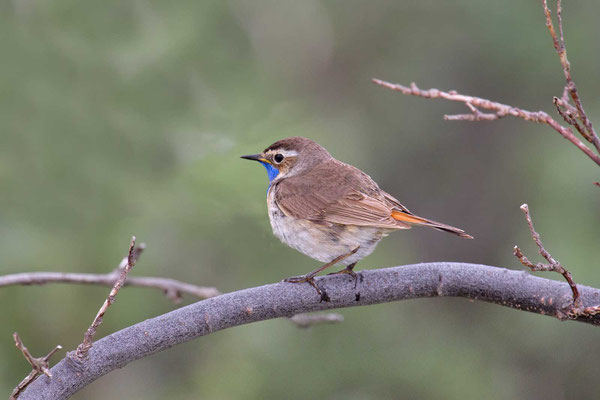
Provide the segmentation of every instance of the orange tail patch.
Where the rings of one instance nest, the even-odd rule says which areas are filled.
[[[461,237],[466,238],[472,239],[473,237],[464,232],[463,230],[441,223],[423,218],[400,211],[393,210],[391,214],[392,218],[398,221],[406,223],[418,225],[431,227],[435,229],[453,234]]]
[[[397,211],[392,211],[391,217],[395,219],[395,220],[415,224],[427,224],[431,222],[433,222],[413,215],[407,214],[403,212]]]

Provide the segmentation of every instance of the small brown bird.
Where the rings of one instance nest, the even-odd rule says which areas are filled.
[[[379,241],[393,231],[401,229],[410,229],[413,225],[429,227],[465,238],[473,239],[461,229],[414,215],[395,198],[381,189],[367,174],[356,168],[333,158],[326,149],[313,141],[302,137],[291,137],[275,142],[261,153],[241,157],[246,159],[259,161],[267,170],[270,182],[267,192],[268,212],[273,232],[282,242],[308,256],[326,264],[304,276],[288,278],[286,282],[297,283],[308,282],[315,288],[323,301],[330,301],[327,293],[315,283],[314,278],[318,273],[335,264],[347,266],[342,270],[335,273],[349,273],[356,281],[357,275],[352,271],[357,262],[372,253]]]

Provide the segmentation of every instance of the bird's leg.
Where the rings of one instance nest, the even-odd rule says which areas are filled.
[[[348,274],[353,278],[354,282],[354,288],[356,289],[358,278],[357,274],[352,269],[356,266],[357,262],[356,262],[349,265],[345,268],[341,270],[336,272],[330,273],[328,275],[344,274]]]
[[[360,246],[347,253],[337,257],[331,261],[315,270],[303,276],[291,277],[284,280],[285,282],[294,283],[300,283],[307,282],[315,277],[319,273],[324,270],[336,264],[354,254],[357,252]]]
[[[357,252],[360,246],[359,246],[347,253],[339,256],[317,269],[305,275],[301,276],[291,277],[283,280],[284,282],[293,283],[302,283],[307,282],[316,289],[317,293],[321,296],[321,301],[329,302],[329,297],[325,291],[317,285],[313,278],[322,271],[336,264],[354,254]],[[355,277],[356,274],[350,270]]]

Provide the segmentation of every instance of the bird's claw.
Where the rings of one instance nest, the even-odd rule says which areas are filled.
[[[328,275],[347,274],[351,276],[354,282],[354,287],[356,290],[358,279],[358,275],[354,272],[352,268],[349,268],[347,267],[337,272],[333,272],[326,275]]]
[[[329,302],[330,298],[326,291],[323,289],[315,282],[314,277],[309,275],[297,276],[292,277],[284,279],[283,281],[289,283],[302,283],[306,282],[310,284],[316,291],[320,298],[319,302]]]

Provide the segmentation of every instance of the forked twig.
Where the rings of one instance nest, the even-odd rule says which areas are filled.
[[[13,335],[16,347],[20,350],[25,358],[31,366],[32,370],[14,389],[9,399],[12,400],[16,399],[23,390],[40,375],[44,374],[49,377],[53,377],[49,370],[49,360],[58,350],[62,349],[62,346],[58,345],[44,357],[37,358],[33,357],[16,332]]]
[[[121,264],[120,268],[122,273],[114,284],[107,298],[99,310],[91,325],[85,333],[83,342],[76,348],[75,355],[79,361],[85,359],[89,350],[93,345],[93,339],[98,328],[101,324],[106,311],[114,302],[117,294],[126,281],[128,273],[135,265],[137,255],[140,253],[135,250],[136,237],[134,235],[131,240],[128,252],[128,256],[124,260],[125,265]]]
[[[564,120],[577,129],[577,130],[586,140],[594,145],[598,152],[600,152],[600,140],[584,110],[575,84],[572,78],[570,63],[568,60],[564,37],[562,19],[562,0],[557,0],[557,16],[559,32],[558,37],[552,20],[550,9],[548,7],[547,0],[543,0],[543,6],[546,19],[546,26],[549,31],[553,41],[554,47],[558,54],[562,66],[566,81],[561,103],[556,105],[558,110],[559,106],[569,109],[573,109],[577,112],[571,114],[575,118],[570,121],[566,119]],[[569,104],[569,95],[575,105],[574,107]],[[581,120],[582,126],[577,123],[577,119]]]
[[[592,316],[600,313],[600,306],[582,307],[580,294],[571,274],[562,264],[552,257],[550,253],[545,249],[541,241],[540,235],[535,231],[527,203],[522,205],[520,208],[524,212],[532,238],[537,246],[539,253],[549,264],[539,263],[532,263],[522,252],[518,246],[514,247],[513,253],[523,265],[529,268],[533,271],[551,271],[559,273],[565,278],[571,289],[573,297],[573,301],[570,307],[566,311],[567,318],[576,318],[580,316]]]
[[[396,84],[373,78],[372,82],[395,91],[398,91],[406,95],[411,95],[419,97],[434,99],[441,98],[451,101],[462,102],[471,110],[471,114],[445,115],[444,119],[448,120],[477,121],[487,121],[496,120],[507,116],[511,116],[523,119],[529,121],[548,125],[586,154],[591,159],[600,166],[600,155],[596,154],[588,147],[573,133],[572,129],[561,125],[544,111],[530,111],[482,98],[473,96],[464,95],[454,91],[445,92],[434,88],[426,90],[418,88],[414,82],[408,87],[400,84]],[[477,109],[482,109],[493,111],[493,113],[482,113]]]

